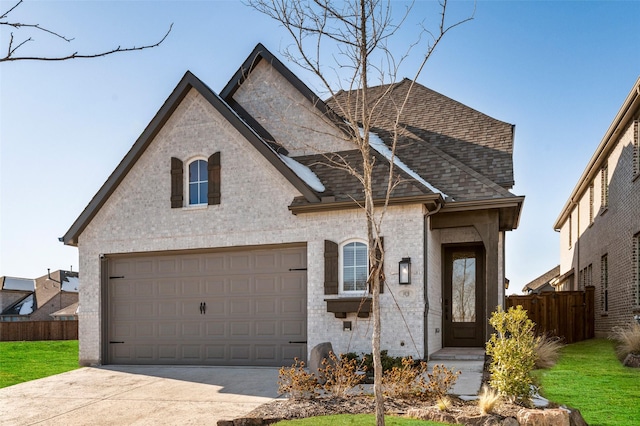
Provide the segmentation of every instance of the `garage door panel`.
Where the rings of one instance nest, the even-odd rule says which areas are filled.
[[[175,280],[160,280],[156,282],[158,287],[158,293],[157,291],[159,297],[176,297],[178,294],[178,282]]]
[[[158,267],[158,273],[162,275],[175,275],[178,271],[178,260],[175,258],[162,258],[164,259],[159,259],[157,263]]]
[[[306,335],[306,323],[297,321],[281,321],[281,333],[283,336],[287,336],[291,338],[297,338],[297,337],[301,338]]]
[[[223,363],[227,358],[225,348],[226,350],[226,345],[219,345],[211,344],[205,346],[206,355],[204,360],[212,361],[216,363]]]
[[[219,279],[213,280],[208,278],[205,282],[205,294],[212,296],[224,295],[225,291],[225,283],[224,279]]]
[[[183,359],[188,361],[189,360],[199,361],[201,358],[201,346],[199,345],[192,345],[186,344],[188,345],[182,345],[182,357]]]
[[[134,304],[135,317],[139,318],[151,318],[155,317],[154,306],[154,301],[142,301]]]
[[[261,270],[272,270],[276,268],[277,264],[277,253],[271,252],[262,252],[255,255],[255,268]]]
[[[260,317],[268,315],[275,315],[277,312],[277,304],[278,306],[277,300],[273,299],[261,299],[255,301],[255,312],[256,316]]]
[[[156,347],[155,345],[145,344],[140,344],[135,346],[135,359],[139,361],[141,360],[145,360],[149,361],[154,359],[155,355],[154,350]]]
[[[206,257],[204,261],[204,272],[207,274],[218,274],[225,269],[225,256],[221,254],[211,254]]]
[[[138,323],[135,327],[135,335],[137,338],[144,339],[149,339],[154,337],[154,325],[151,323]]]
[[[281,309],[280,313],[285,315],[289,314],[298,315],[306,311],[306,301],[303,301],[297,298],[288,298],[280,300]]]
[[[277,321],[260,321],[255,324],[256,330],[256,337],[263,337],[265,336],[273,338],[273,337],[277,336]]]
[[[154,261],[150,259],[139,260],[135,259],[133,266],[133,273],[137,276],[141,276],[141,277],[153,275],[154,269],[153,270]]]
[[[229,300],[229,313],[232,317],[243,316],[249,315],[251,311],[251,300],[246,298],[237,298],[235,299]]]
[[[175,362],[178,358],[178,345],[174,344],[172,345],[163,345],[158,345],[158,356],[159,360],[170,362]]]
[[[267,294],[274,295],[278,288],[278,276],[260,276],[255,278],[254,282],[255,288],[255,295]]]
[[[288,271],[306,268],[306,247],[249,250],[241,252],[158,255],[109,259],[108,306],[108,337],[104,340],[125,343],[109,344],[108,362],[124,364],[143,364],[292,365],[294,356],[304,360],[306,356],[306,345],[288,343],[306,341],[306,271]],[[206,303],[206,312],[200,309]]]
[[[277,358],[277,345],[255,345],[255,357],[257,361],[261,361],[274,362]]]
[[[247,344],[237,345],[231,344],[233,345],[229,345],[230,360],[232,363],[245,362],[249,361],[251,358],[251,345]]]
[[[246,254],[230,254],[229,257],[227,272],[236,273],[244,272],[246,273],[250,272],[251,266],[250,256]]]
[[[288,294],[286,293],[299,294],[305,292],[306,286],[306,275],[298,273],[290,274],[283,276],[280,285],[280,291],[283,293]]]
[[[170,338],[174,338],[178,336],[178,327],[177,323],[174,322],[170,323],[158,323],[158,337],[162,339]]]
[[[196,338],[201,336],[201,322],[183,322],[181,329],[181,337],[185,338],[192,337]]]
[[[236,294],[245,295],[250,293],[251,287],[251,281],[249,276],[237,276],[239,277],[234,277],[229,280],[229,294],[233,295]]]
[[[251,324],[247,321],[232,321],[229,325],[230,333],[230,337],[233,338],[242,337],[246,337],[250,336],[251,330]]]
[[[208,299],[206,302],[206,316],[226,316],[226,304],[224,300],[212,300]]]
[[[215,322],[206,322],[206,335],[209,337],[226,337],[226,330],[227,326],[226,322],[219,321]]]

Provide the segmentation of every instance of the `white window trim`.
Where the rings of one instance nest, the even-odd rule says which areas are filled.
[[[204,156],[196,156],[191,158],[184,162],[185,167],[183,175],[184,177],[183,189],[184,199],[184,204],[183,208],[188,209],[200,209],[208,207],[208,202],[194,204],[190,204],[190,191],[189,172],[189,168],[192,163],[196,161],[201,160],[208,164],[208,158]]]
[[[364,244],[367,248],[367,265],[368,267],[368,244],[365,240],[357,238],[352,238],[339,243],[338,253],[339,285],[339,295],[350,297],[360,297],[364,296],[368,294],[368,289],[362,290],[358,290],[348,291],[344,290],[344,284],[343,277],[344,273],[343,254],[343,247],[351,243],[359,243]],[[367,272],[370,268],[367,267]]]

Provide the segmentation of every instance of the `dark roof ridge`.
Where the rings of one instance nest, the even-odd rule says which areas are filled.
[[[307,184],[286,165],[273,148],[230,107],[225,101],[192,73],[187,71],[151,121],[115,169],[107,179],[66,233],[59,240],[67,245],[77,245],[77,238],[95,216],[155,138],[170,118],[191,89],[195,89],[257,149],[261,154],[265,156],[288,181],[310,202],[317,202],[321,199]]]

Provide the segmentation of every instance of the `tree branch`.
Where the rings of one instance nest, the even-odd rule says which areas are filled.
[[[15,41],[13,32],[11,32],[6,51],[6,55],[0,58],[0,62],[5,62],[26,60],[37,61],[62,61],[74,59],[79,59],[96,58],[106,56],[117,53],[145,50],[159,46],[168,36],[172,29],[173,22],[168,30],[157,43],[140,46],[126,47],[124,48],[120,46],[110,50],[96,53],[82,54],[75,52],[67,55],[55,56],[15,56],[16,51],[33,40],[31,36],[14,45]],[[26,28],[40,31],[60,39],[66,42],[71,42],[75,38],[68,38],[60,33],[44,27],[39,24],[32,24],[17,22],[11,22],[7,20],[9,15],[24,1],[19,0],[16,4],[5,12],[0,17],[0,26],[10,27],[18,30]]]

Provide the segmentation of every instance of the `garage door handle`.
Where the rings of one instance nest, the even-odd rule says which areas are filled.
[[[287,343],[292,344],[307,344],[307,341],[290,341]]]
[[[122,341],[111,341],[108,343],[113,344],[123,344],[126,342]]]
[[[201,302],[200,305],[200,311],[201,315],[206,314],[206,302]]]

